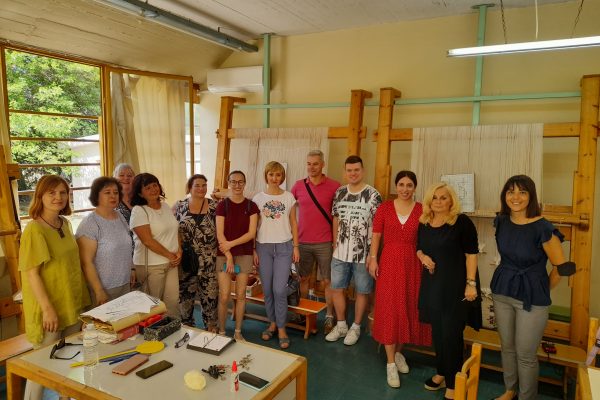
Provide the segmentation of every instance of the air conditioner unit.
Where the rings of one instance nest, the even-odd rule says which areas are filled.
[[[209,70],[207,74],[207,86],[209,91],[214,93],[233,92],[261,92],[263,89],[263,66],[251,66],[249,67],[242,67],[218,69],[214,70]]]

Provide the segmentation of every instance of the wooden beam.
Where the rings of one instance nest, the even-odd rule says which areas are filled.
[[[18,267],[18,261],[20,229],[16,221],[16,217],[14,212],[15,206],[15,200],[10,189],[12,183],[10,182],[8,170],[5,157],[4,146],[0,145],[0,231],[3,231],[3,238],[5,246],[4,250],[11,284],[11,294],[16,292],[21,289],[21,276]],[[17,323],[21,332],[24,330],[23,319],[17,313]],[[20,174],[20,172],[12,169],[12,173]],[[8,232],[14,232],[12,235]]]
[[[328,130],[328,138],[331,139],[347,138],[351,136],[353,132],[351,128],[347,127],[330,127]],[[366,139],[367,128],[366,126],[360,127],[359,136],[360,139]]]
[[[580,124],[577,122],[572,122],[570,123],[554,123],[544,124],[543,133],[543,137],[578,137],[580,134]]]
[[[346,139],[352,134],[352,130],[348,127],[328,127],[328,139]],[[359,139],[365,139],[366,137],[367,129],[366,125],[360,128]],[[236,132],[235,128],[230,128],[227,135],[229,139],[236,139]]]
[[[360,90],[352,90],[351,101],[351,106],[349,116],[349,123],[348,125],[352,132],[348,138],[347,155],[360,155],[360,136],[363,120],[365,99],[372,97],[372,93],[368,91],[358,89]]]
[[[218,145],[217,143],[216,167],[214,185],[215,189],[227,188],[227,181],[226,177],[229,172],[230,139],[228,135],[229,131],[232,126],[232,121],[234,105],[236,103],[245,103],[247,99],[229,96],[225,96],[221,98],[221,101],[219,127],[217,131]]]
[[[579,123],[550,123],[548,124],[544,124],[543,131],[543,137],[578,137],[580,132]],[[408,141],[412,140],[413,128],[397,128],[390,131],[390,141]],[[373,140],[377,142],[378,133],[376,130],[373,134]]]
[[[390,133],[392,129],[393,120],[394,102],[395,99],[401,97],[401,92],[393,88],[389,87],[380,89],[380,101],[378,123],[378,130],[379,134],[377,142],[375,176],[374,186],[379,192],[384,200],[388,198],[389,190],[391,176],[390,153],[391,142],[390,139]]]
[[[579,215],[586,214],[590,225],[584,229],[576,225],[574,239],[577,251],[573,254],[572,258],[577,265],[577,273],[572,277],[573,287],[571,301],[571,320],[570,341],[572,345],[586,349],[589,318],[589,307],[592,248],[592,238],[595,188],[595,177],[597,150],[597,144],[600,98],[600,75],[583,76],[581,83],[581,102],[578,164],[574,179],[573,202],[574,214]]]

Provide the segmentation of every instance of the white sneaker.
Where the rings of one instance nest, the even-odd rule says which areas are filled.
[[[396,352],[394,358],[395,364],[399,372],[405,374],[409,373],[409,367],[406,362],[405,358],[400,352]]]
[[[391,364],[387,364],[387,382],[390,387],[395,388],[399,388],[401,385],[397,367],[394,363],[389,363]]]
[[[342,328],[338,325],[335,325],[328,335],[325,336],[326,341],[334,342],[338,340],[338,339],[346,336],[348,332],[348,328]]]
[[[344,344],[350,346],[355,344],[358,340],[360,336],[360,328],[349,328],[344,340]]]

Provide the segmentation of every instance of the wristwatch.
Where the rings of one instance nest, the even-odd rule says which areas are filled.
[[[466,282],[466,284],[470,286],[477,287],[477,285],[476,281],[471,279],[467,279]]]

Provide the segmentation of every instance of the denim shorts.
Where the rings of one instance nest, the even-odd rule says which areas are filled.
[[[358,294],[368,294],[372,292],[373,288],[373,280],[366,268],[366,263],[347,262],[339,260],[334,257],[331,263],[331,289],[346,289],[354,276],[355,287]]]

